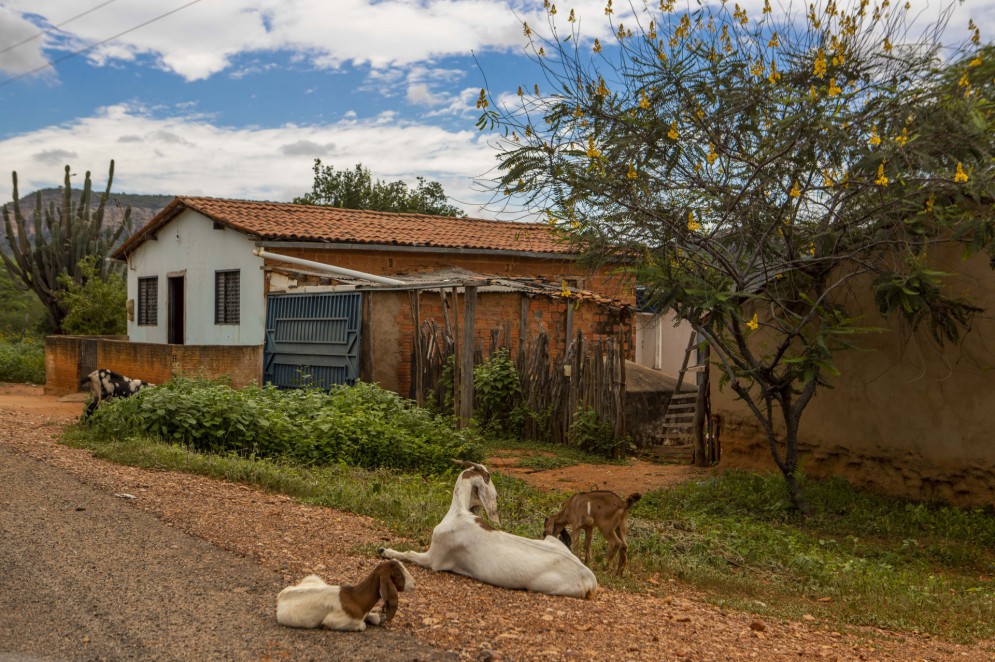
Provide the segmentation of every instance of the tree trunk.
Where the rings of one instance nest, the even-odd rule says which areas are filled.
[[[701,380],[698,386],[698,391],[695,408],[695,414],[693,427],[694,431],[694,465],[701,467],[707,467],[710,463],[710,457],[706,451],[705,424],[708,414],[707,407],[709,384],[709,346],[706,342],[702,351],[702,362],[705,366],[701,376]]]

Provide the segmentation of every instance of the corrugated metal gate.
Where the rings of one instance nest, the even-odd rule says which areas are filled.
[[[264,380],[282,388],[297,387],[312,383],[324,389],[337,384],[352,384],[359,376],[359,364],[361,309],[361,293],[334,293],[276,294],[268,296],[266,319],[266,339],[264,351]]]

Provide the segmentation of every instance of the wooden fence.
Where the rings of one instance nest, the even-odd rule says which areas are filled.
[[[514,360],[520,383],[522,400],[527,412],[523,433],[525,438],[563,444],[570,443],[570,430],[578,414],[587,409],[592,410],[601,423],[609,427],[616,442],[627,437],[625,410],[625,358],[622,337],[587,341],[579,332],[561,355],[553,355],[548,333],[541,326],[534,336],[520,338]],[[456,340],[460,337],[455,318],[447,315],[444,327],[429,319],[421,323],[412,355],[412,397],[421,405],[429,405],[440,411],[449,411],[458,417],[461,411],[461,394],[467,393],[468,379],[472,385],[472,371],[459,357],[464,354]],[[502,328],[492,330],[486,354],[487,359],[504,349],[512,356],[510,321]],[[486,358],[482,347],[473,347],[473,365],[480,365]]]

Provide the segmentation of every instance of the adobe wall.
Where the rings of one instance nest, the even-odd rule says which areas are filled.
[[[224,346],[170,345],[146,343],[134,343],[123,340],[99,338],[97,342],[97,366],[115,371],[127,376],[155,383],[161,383],[175,376],[228,376],[234,388],[260,383],[262,372],[263,346]],[[46,375],[45,394],[64,395],[78,391],[80,346],[83,340],[93,338],[82,336],[47,336],[46,341]]]
[[[918,499],[941,499],[958,505],[995,504],[995,276],[983,255],[964,263],[954,254],[932,256],[937,269],[958,273],[955,290],[987,310],[976,317],[969,332],[958,345],[938,349],[925,329],[910,337],[895,320],[883,320],[871,302],[869,287],[856,288],[856,305],[847,305],[864,313],[863,325],[884,327],[886,331],[858,337],[862,350],[837,354],[837,365],[843,375],[830,381],[835,388],[819,390],[803,415],[800,432],[803,472],[819,476],[840,475],[859,486]],[[766,440],[743,403],[735,400],[731,389],[713,387],[713,412],[722,415],[722,466],[775,469]],[[716,371],[712,383],[717,385],[719,375]]]

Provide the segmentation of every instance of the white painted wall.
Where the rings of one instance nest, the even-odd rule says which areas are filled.
[[[647,313],[638,313],[635,320],[636,330],[636,364],[659,370],[665,375],[676,380],[682,364],[686,348],[692,332],[691,324],[682,321],[675,326],[675,316],[671,311],[659,316]],[[690,375],[685,377],[686,383],[695,384],[695,378]],[[694,353],[690,358],[689,365],[693,365],[697,362]]]
[[[133,342],[166,343],[168,338],[168,277],[170,273],[185,271],[185,345],[261,345],[264,340],[265,313],[263,259],[251,254],[255,244],[246,235],[231,229],[215,230],[212,220],[187,208],[156,232],[158,240],[147,240],[129,256],[127,276],[128,298],[135,301],[135,316],[128,323],[128,339]],[[215,271],[240,269],[240,323],[236,325],[215,325]],[[138,278],[158,276],[158,322],[156,326],[139,325],[137,304]]]

